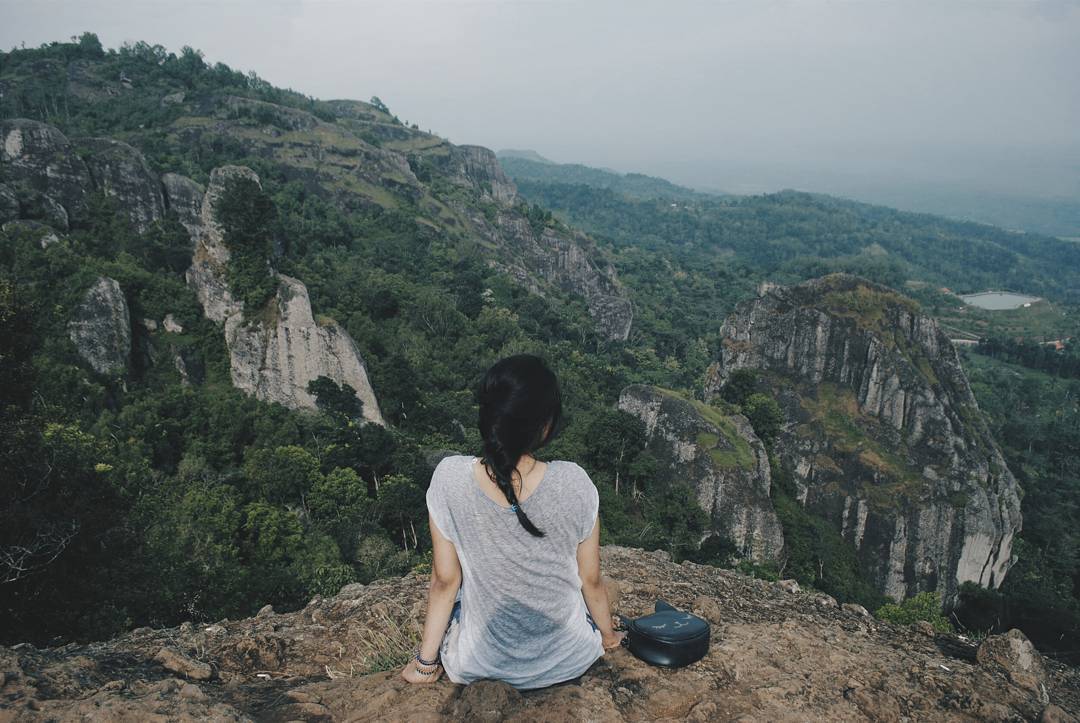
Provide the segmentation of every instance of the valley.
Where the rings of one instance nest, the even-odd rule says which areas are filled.
[[[889,605],[928,599],[945,626],[979,637],[1021,628],[1044,654],[1072,660],[1080,645],[1079,382],[1071,370],[1080,334],[1080,246],[1064,240],[794,191],[746,197],[704,194],[653,177],[551,163],[534,154],[455,144],[402,122],[381,100],[320,100],[204,59],[189,47],[177,54],[143,41],[108,50],[89,32],[76,41],[0,53],[0,429],[8,443],[0,467],[6,488],[0,514],[5,586],[0,644],[54,646],[104,640],[140,628],[171,630],[194,646],[195,627],[268,613],[312,614],[345,590],[402,591],[410,606],[432,559],[422,495],[440,458],[479,449],[474,384],[492,362],[511,353],[532,352],[549,359],[562,385],[567,425],[542,456],[578,460],[599,488],[603,546],[628,571],[656,557],[697,571],[716,589],[747,585],[771,600],[773,582],[788,578],[831,601],[822,622],[890,644]],[[1030,306],[992,311],[963,303],[963,295],[1008,288],[1031,298]],[[882,615],[880,630],[859,617],[830,611],[846,603]],[[934,655],[928,641],[911,654],[921,664]]]

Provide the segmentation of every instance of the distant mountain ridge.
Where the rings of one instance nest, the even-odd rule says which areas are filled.
[[[550,183],[580,184],[596,188],[610,189],[614,192],[633,199],[664,198],[682,200],[704,198],[714,194],[707,194],[672,183],[664,179],[637,173],[620,173],[606,169],[601,169],[578,164],[557,164],[543,157],[534,151],[498,151],[497,156],[506,173],[517,180]]]

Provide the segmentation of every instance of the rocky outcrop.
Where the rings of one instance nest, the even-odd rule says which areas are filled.
[[[62,132],[50,125],[32,120],[15,118],[0,121],[0,161],[3,165],[6,182],[20,182],[45,195],[63,207],[65,217],[78,218],[85,206],[86,194],[93,188],[89,171]]]
[[[479,189],[484,196],[503,204],[513,203],[517,196],[517,190],[515,184],[505,173],[500,165],[494,152],[487,148],[473,145],[452,146],[450,158],[452,176],[464,184]]]
[[[495,226],[488,224],[480,217],[472,218],[481,232],[508,252],[505,262],[493,259],[488,263],[510,275],[535,294],[544,295],[544,289],[537,279],[584,298],[588,310],[602,336],[612,340],[624,340],[628,338],[633,316],[632,303],[623,289],[611,265],[599,266],[586,251],[590,241],[582,234],[546,227],[536,232],[529,221],[514,209],[508,209],[499,214]]]
[[[713,625],[709,653],[697,663],[674,671],[648,666],[622,648],[604,654],[579,679],[547,688],[521,692],[493,679],[459,686],[443,677],[431,685],[407,685],[398,670],[411,653],[425,612],[429,576],[413,573],[401,578],[344,586],[336,597],[314,599],[301,610],[282,614],[270,610],[255,618],[165,629],[141,628],[109,642],[40,650],[28,645],[0,649],[0,719],[18,721],[132,720],[489,721],[938,720],[1036,720],[1048,710],[1061,717],[1080,712],[1080,673],[1051,660],[1038,662],[1048,671],[1044,690],[1035,691],[997,658],[979,663],[974,645],[951,634],[923,634],[819,602],[820,593],[787,593],[773,583],[694,563],[673,564],[665,554],[605,545],[601,550],[602,570],[611,579],[612,612],[634,617],[650,612],[658,597],[705,617]]]
[[[144,232],[154,223],[162,219],[164,212],[164,204],[161,191],[161,183],[140,152],[126,143],[106,138],[86,138],[77,140],[77,144],[85,150],[84,157],[95,186],[106,194],[115,197],[137,231]]]
[[[322,376],[352,387],[363,404],[363,415],[369,422],[385,425],[362,358],[349,334],[332,320],[315,321],[306,287],[298,280],[277,273],[278,291],[263,313],[245,316],[242,302],[232,296],[226,280],[226,266],[230,258],[222,229],[216,218],[216,205],[229,178],[243,176],[258,182],[258,175],[244,166],[225,166],[214,169],[202,203],[198,221],[190,226],[198,231],[192,265],[187,272],[187,282],[195,291],[207,318],[222,324],[230,356],[231,379],[234,385],[259,399],[293,408],[315,408],[315,399],[307,391],[308,383]]]
[[[762,382],[784,407],[788,421],[775,445],[782,463],[794,472],[800,502],[831,521],[855,547],[865,572],[883,593],[899,599],[923,590],[940,590],[947,601],[954,599],[959,584],[969,581],[988,587],[999,587],[1010,564],[1012,539],[1021,526],[1019,490],[981,415],[952,344],[933,319],[919,312],[915,303],[889,289],[852,276],[836,275],[794,286],[765,289],[760,297],[740,304],[722,325],[722,357],[711,367],[706,395],[715,395],[733,369],[750,368],[762,372]]]
[[[163,197],[166,208],[175,212],[180,222],[194,239],[202,232],[201,211],[205,188],[200,184],[182,175],[171,173],[164,173],[161,178]]]
[[[125,373],[131,350],[131,323],[128,305],[118,282],[108,277],[99,277],[85,294],[68,326],[69,336],[81,356],[100,374],[112,375]]]
[[[743,556],[758,562],[778,559],[783,547],[783,532],[770,498],[771,474],[766,450],[745,417],[683,397],[675,392],[651,386],[634,384],[622,389],[618,403],[619,409],[635,415],[645,423],[648,450],[662,463],[658,481],[664,483],[687,482],[696,491],[699,504],[711,517],[713,529]]]
[[[230,354],[233,385],[259,399],[294,407],[315,408],[315,398],[307,392],[307,383],[322,376],[353,386],[362,403],[365,418],[380,424],[385,424],[359,352],[349,334],[332,320],[314,321],[306,287],[298,280],[278,274],[279,285],[272,314],[256,322],[246,323],[242,314],[234,314],[225,320],[225,335]]]

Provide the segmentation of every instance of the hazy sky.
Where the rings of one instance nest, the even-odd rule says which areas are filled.
[[[373,1],[317,0],[0,0],[0,47],[31,46],[93,30],[108,48],[139,39],[177,51],[185,44],[202,50],[208,58],[320,98],[380,96],[398,116],[457,142],[500,148],[531,148],[555,160],[654,173],[695,185],[747,192],[792,187],[843,193],[884,184],[955,184],[969,189],[1080,198],[1080,0],[844,2],[751,0],[702,2],[611,0],[389,0]]]

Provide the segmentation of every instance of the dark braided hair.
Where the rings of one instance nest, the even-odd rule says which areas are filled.
[[[562,418],[561,392],[556,377],[540,357],[529,354],[518,354],[498,360],[485,374],[479,386],[479,429],[483,442],[482,461],[488,474],[503,493],[516,513],[519,523],[532,535],[541,537],[545,534],[529,520],[518,502],[512,483],[512,474],[521,456],[543,447],[554,438]]]

